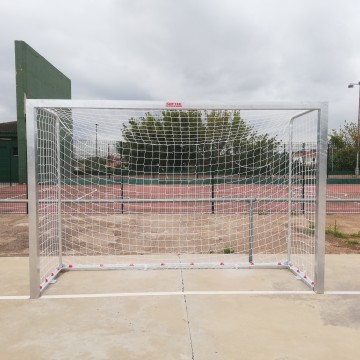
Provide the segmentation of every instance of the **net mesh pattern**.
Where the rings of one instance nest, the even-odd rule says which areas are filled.
[[[317,150],[317,111],[312,112],[290,121],[300,111],[278,110],[225,110],[133,109],[37,108],[37,140],[39,221],[38,226],[41,281],[45,282],[54,268],[61,266],[105,266],[184,267],[211,267],[271,264],[289,264],[312,279],[314,275],[316,174]]]

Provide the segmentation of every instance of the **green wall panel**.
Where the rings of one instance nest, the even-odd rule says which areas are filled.
[[[17,145],[17,141],[15,140],[5,141],[0,139],[0,182],[11,183],[18,183],[18,166]]]
[[[24,109],[25,105],[25,97],[28,99],[71,99],[71,80],[68,78],[43,57],[23,41],[15,41],[16,88],[17,117],[19,164],[19,183],[25,183],[27,178],[26,161],[26,132],[25,113]]]

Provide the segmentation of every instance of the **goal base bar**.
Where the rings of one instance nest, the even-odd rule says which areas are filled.
[[[301,271],[300,269],[293,265],[289,265],[286,260],[285,262],[269,263],[232,263],[220,262],[198,263],[193,262],[175,263],[167,263],[163,262],[157,263],[141,263],[137,264],[133,263],[125,264],[101,264],[103,263],[89,265],[81,264],[64,264],[60,267],[59,267],[51,273],[40,286],[40,291],[42,292],[46,289],[48,285],[52,284],[61,272],[86,270],[90,271],[99,270],[125,270],[129,271],[134,270],[144,271],[149,270],[163,270],[170,269],[177,270],[182,269],[186,270],[197,269],[236,269],[289,269],[296,277],[298,279],[305,283],[310,289],[314,290],[314,281],[307,276],[306,273]]]
[[[263,263],[259,264],[253,263],[229,263],[219,261],[221,262],[198,263],[194,262],[172,263],[161,262],[159,263],[150,263],[138,264],[134,263],[126,264],[109,264],[87,265],[66,265],[62,268],[64,271],[69,270],[97,270],[101,269],[108,270],[151,270],[174,269],[242,269],[261,268],[268,269],[283,268],[287,269],[290,267],[285,263]]]

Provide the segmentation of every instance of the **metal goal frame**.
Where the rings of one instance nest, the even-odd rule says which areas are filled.
[[[226,267],[223,263],[219,268],[286,268],[301,278],[311,289],[320,294],[324,293],[325,228],[326,199],[327,127],[328,105],[324,102],[279,103],[235,104],[204,102],[140,101],[74,100],[35,100],[27,99],[26,110],[28,185],[29,193],[28,197],[29,207],[29,260],[30,282],[30,298],[38,298],[45,289],[62,271],[75,270],[63,264],[61,250],[61,233],[59,237],[59,244],[58,265],[44,280],[40,280],[40,259],[42,255],[39,246],[39,204],[48,200],[40,199],[38,195],[38,188],[39,184],[38,171],[39,163],[38,158],[37,111],[44,108],[95,109],[140,109],[149,111],[174,110],[218,110],[289,110],[294,111],[294,115],[289,119],[290,125],[290,144],[293,134],[292,125],[304,115],[313,112],[317,113],[317,142],[316,165],[316,187],[315,206],[315,222],[314,226],[315,246],[314,279],[309,280],[294,267],[290,261],[279,264],[253,264],[253,254],[249,250],[249,263]],[[254,201],[265,200],[261,199],[244,198],[231,200],[247,202],[249,207],[250,224],[253,215],[251,210]],[[61,230],[61,196],[58,200],[58,223]],[[116,266],[99,266],[95,268],[126,268],[122,265]],[[291,190],[288,199],[279,199],[279,201],[291,201]],[[292,160],[289,160],[289,171],[291,175]],[[252,241],[251,227],[249,233],[249,241]],[[162,264],[150,268],[163,268]],[[79,270],[88,268],[80,265]],[[225,200],[214,198],[215,202]],[[291,234],[289,234],[289,242],[291,242]],[[59,186],[61,186],[61,179],[59,178]],[[289,245],[289,259],[291,250]],[[130,200],[117,200],[125,202]],[[291,187],[289,179],[289,188]]]

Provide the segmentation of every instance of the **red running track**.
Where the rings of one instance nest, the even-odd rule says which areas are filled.
[[[194,199],[192,202],[170,202],[157,203],[153,202],[129,203],[75,203],[62,205],[65,212],[95,213],[144,212],[167,213],[198,213],[207,212],[226,213],[247,212],[249,208],[249,203],[240,201],[212,202],[212,198],[242,199],[247,198],[258,199],[262,198],[273,199],[286,199],[288,195],[288,185],[260,184],[216,184],[213,188],[209,185],[143,185],[127,184],[123,185],[117,184],[115,185],[96,185],[92,186],[82,185],[71,186],[63,185],[61,194],[63,200],[86,200],[139,199],[160,199],[164,200],[175,199]],[[328,200],[335,199],[360,199],[360,184],[328,184],[326,190]],[[26,185],[0,186],[0,200],[26,200]],[[354,202],[327,202],[327,212],[337,213],[339,212],[360,213],[360,203]],[[269,211],[276,212],[287,212],[287,202],[268,202],[258,201],[253,203],[255,212]],[[0,202],[0,213],[27,213],[27,203]],[[57,186],[43,185],[40,189],[40,198],[53,200],[57,199]],[[315,194],[315,185],[305,185],[305,198],[313,198]],[[293,197],[301,199],[303,195],[301,185],[292,185]],[[293,203],[292,210],[302,211],[303,207],[302,202]],[[42,208],[54,212],[54,205],[42,204]],[[309,211],[313,210],[313,205],[305,202],[305,209]],[[195,199],[207,199],[207,202],[200,202]]]

